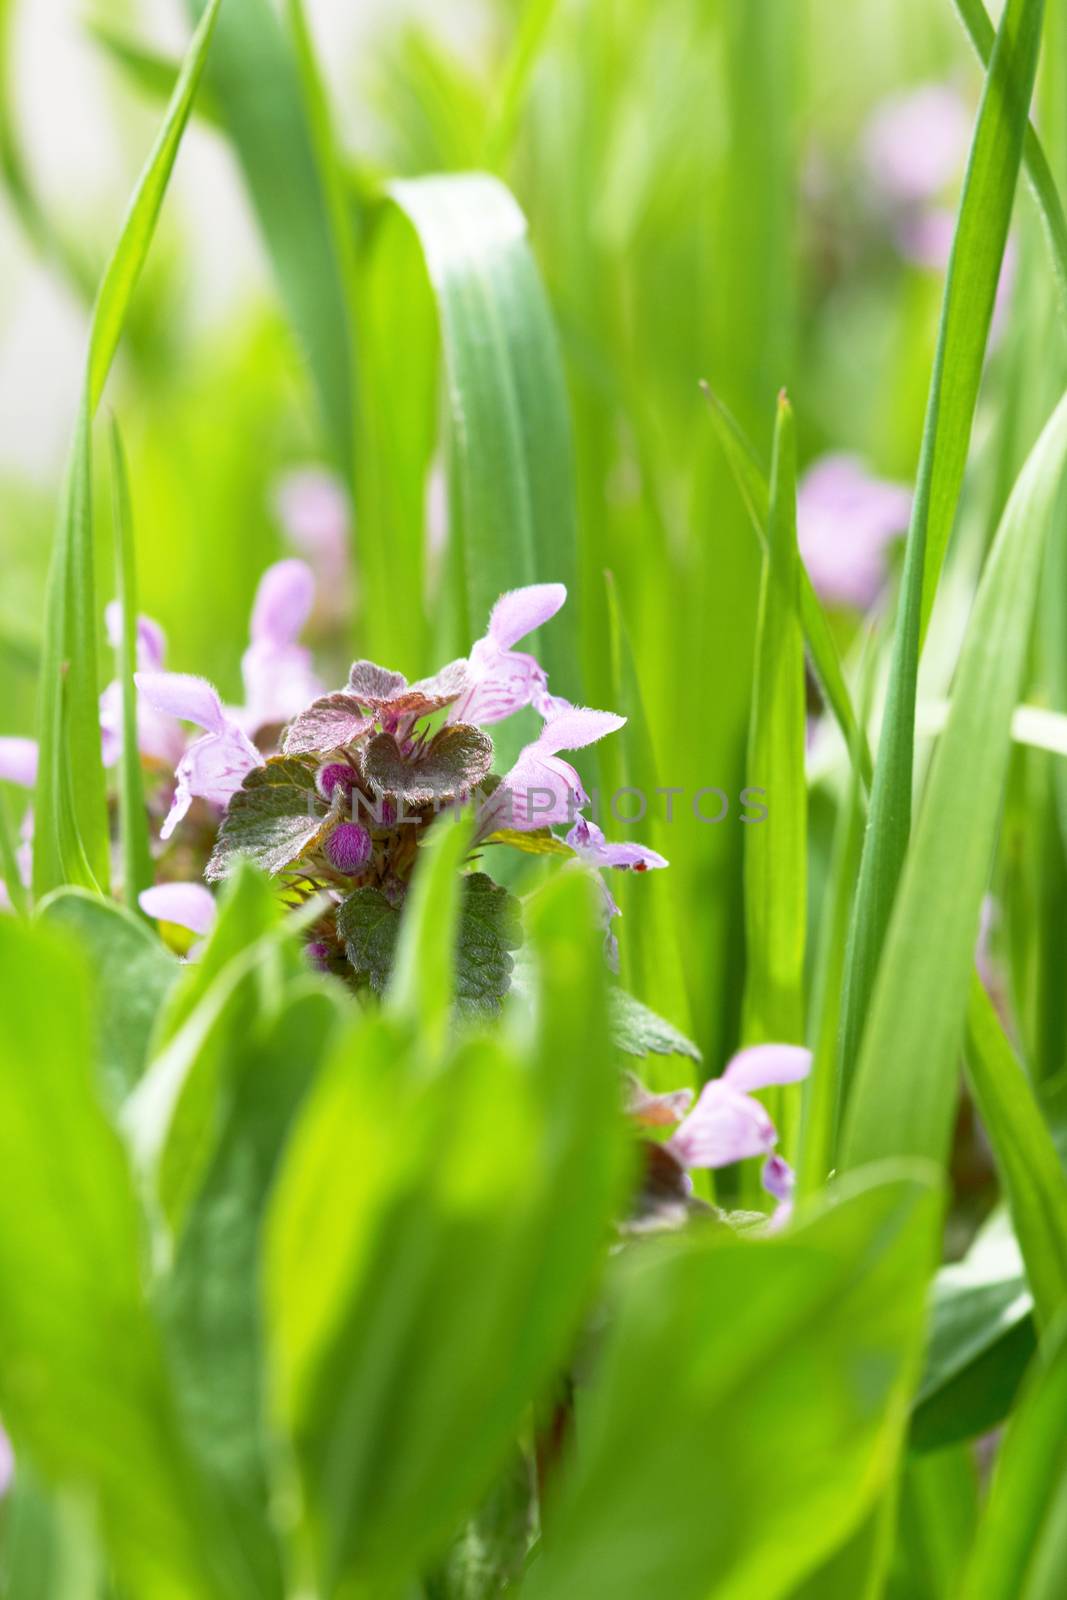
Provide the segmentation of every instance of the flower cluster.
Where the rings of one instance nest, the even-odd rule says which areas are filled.
[[[159,822],[161,881],[140,895],[146,914],[205,937],[214,925],[215,903],[209,884],[226,877],[240,858],[250,859],[276,879],[282,897],[295,906],[313,897],[321,909],[306,933],[309,960],[361,991],[381,991],[388,981],[400,914],[421,844],[442,813],[462,804],[474,808],[473,856],[494,845],[560,857],[598,876],[608,959],[614,964],[615,942],[609,928],[620,912],[603,874],[607,869],[643,873],[669,863],[641,843],[612,843],[586,814],[590,796],[565,753],[583,749],[624,726],[620,715],[573,705],[552,693],[537,657],[516,647],[556,615],[567,597],[559,583],[530,586],[501,596],[469,655],[416,682],[367,660],[355,661],[342,688],[329,692],[317,678],[300,636],[315,604],[315,577],[303,561],[289,558],[268,569],[257,590],[242,667],[244,704],[228,707],[209,681],[165,669],[166,644],[159,626],[142,616],[137,629],[137,739],[145,771],[158,779],[150,798]],[[629,1112],[639,1129],[670,1129],[669,1139],[644,1142],[663,1199],[687,1213],[694,1204],[687,1171],[764,1156],[763,1183],[786,1215],[793,1176],[776,1150],[776,1129],[752,1091],[805,1076],[809,1053],[785,1045],[746,1050],[692,1102],[691,1092],[652,1096],[632,1079]],[[482,870],[464,875],[456,974],[459,1009],[495,1012],[509,986],[522,927],[518,902]],[[493,771],[494,747],[487,729],[529,707],[541,718],[540,730],[503,775]],[[114,765],[122,749],[121,691],[115,682],[101,695],[100,718],[104,762]],[[31,740],[0,740],[0,776],[33,787],[37,751]],[[21,866],[28,876],[33,819],[26,815]],[[105,617],[114,644],[122,622],[117,605]],[[174,865],[197,867],[197,878],[175,876]]]
[[[228,709],[207,680],[162,670],[161,653],[146,651],[135,680],[146,726],[171,729],[185,721],[203,730],[176,759],[174,798],[160,833],[168,841],[196,803],[222,813],[204,875],[212,882],[228,875],[238,857],[249,858],[276,877],[294,903],[320,893],[331,907],[311,931],[312,959],[361,987],[380,988],[386,980],[395,922],[425,833],[446,809],[468,804],[476,810],[474,849],[494,844],[566,856],[589,866],[641,872],[668,865],[662,856],[637,844],[611,844],[581,812],[590,802],[579,774],[562,753],[584,748],[624,726],[624,717],[572,705],[550,692],[545,671],[519,644],[554,616],[567,598],[562,584],[533,585],[501,596],[469,656],[449,663],[433,676],[411,683],[401,674],[365,660],[354,662],[344,686],[328,693],[314,677],[306,650],[297,641],[314,599],[309,571],[294,559],[269,569],[253,611],[252,642],[243,659],[246,706]],[[466,886],[492,914],[483,971],[461,973],[479,1003],[493,1005],[507,984],[515,921],[506,892],[477,873]],[[171,883],[147,891],[144,909],[202,933],[210,925],[211,905],[203,884]],[[541,716],[542,728],[503,775],[491,772],[495,748],[486,729],[528,706]],[[620,909],[604,883],[602,900],[605,929]],[[567,826],[565,840],[551,829]]]

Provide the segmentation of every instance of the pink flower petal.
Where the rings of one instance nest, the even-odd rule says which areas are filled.
[[[807,1077],[811,1069],[812,1053],[806,1048],[789,1044],[767,1043],[748,1048],[735,1055],[726,1067],[723,1078],[734,1090],[746,1093],[772,1086],[797,1082]]]
[[[561,750],[572,750],[586,747],[624,726],[627,719],[612,713],[584,708],[571,707],[545,723],[536,745],[539,750],[548,754],[554,754]]]
[[[185,816],[194,798],[201,798],[223,807],[239,789],[248,773],[262,763],[259,753],[241,729],[235,723],[227,722],[219,733],[208,733],[191,744],[179,763],[176,772],[177,787],[171,809],[161,829],[161,839],[169,838],[180,820]]]
[[[167,672],[136,672],[135,677],[136,686],[149,705],[159,713],[195,723],[209,732],[220,733],[232,725],[224,711],[218,693],[207,680],[190,674]]]
[[[142,891],[138,898],[142,910],[151,918],[181,925],[201,937],[210,932],[216,917],[216,902],[210,891],[202,884],[194,882],[173,882],[154,886]]]
[[[252,611],[251,636],[253,643],[266,642],[278,649],[292,644],[305,626],[314,604],[315,588],[314,575],[307,563],[296,558],[289,558],[273,565],[263,574],[258,587]]]
[[[721,1078],[705,1085],[693,1110],[669,1142],[667,1148],[686,1167],[718,1168],[753,1156],[769,1154],[777,1138],[771,1118],[759,1102],[735,1090]]]
[[[580,816],[567,836],[567,843],[585,860],[593,865],[641,872],[652,869],[668,867],[669,863],[662,855],[635,842],[609,843],[598,825]]]
[[[494,606],[488,624],[487,637],[502,651],[510,650],[518,641],[541,626],[558,612],[567,598],[566,586],[559,583],[546,583],[528,586],[503,594]]]
[[[37,778],[38,748],[36,741],[27,738],[13,737],[2,737],[0,741],[0,779],[31,789],[35,786]]]

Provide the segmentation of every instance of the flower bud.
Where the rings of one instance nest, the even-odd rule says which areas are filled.
[[[343,798],[347,802],[356,783],[356,773],[346,762],[330,762],[318,769],[315,782],[319,792],[326,801],[332,802],[338,789],[342,791]]]
[[[323,845],[323,853],[336,871],[348,876],[355,875],[366,865],[372,855],[373,847],[370,835],[360,824],[353,822],[341,822],[330,832]]]

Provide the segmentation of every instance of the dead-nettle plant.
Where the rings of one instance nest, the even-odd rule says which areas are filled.
[[[624,717],[574,706],[550,693],[545,672],[517,643],[552,618],[567,598],[562,584],[535,585],[504,595],[493,609],[486,632],[467,656],[416,682],[367,660],[355,661],[343,688],[325,693],[298,638],[312,600],[311,575],[301,563],[290,560],[267,572],[254,608],[251,644],[243,659],[246,706],[228,709],[204,679],[150,669],[136,674],[146,718],[194,722],[205,731],[179,756],[173,801],[160,831],[166,841],[188,817],[191,837],[214,833],[203,872],[209,883],[227,878],[239,858],[248,858],[276,879],[294,907],[321,895],[327,908],[311,925],[307,942],[312,960],[362,991],[380,992],[388,982],[403,903],[422,847],[431,830],[460,808],[472,812],[471,857],[493,844],[598,867],[643,872],[668,865],[661,855],[636,843],[610,843],[585,812],[590,800],[577,771],[560,753],[581,749],[624,726]],[[513,952],[521,942],[521,914],[517,899],[480,869],[465,876],[457,981],[460,1000],[493,1011],[510,985]],[[529,705],[544,718],[541,730],[504,775],[493,773],[494,744],[486,729]],[[201,928],[206,912],[203,885],[172,883],[151,892],[150,909]],[[601,901],[609,958],[615,954],[610,924],[619,911],[602,878]]]

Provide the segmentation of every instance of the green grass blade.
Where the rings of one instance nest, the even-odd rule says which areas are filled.
[[[129,207],[117,245],[105,270],[92,317],[85,381],[72,453],[61,502],[48,583],[41,682],[40,753],[33,889],[38,897],[66,881],[106,887],[108,875],[108,826],[99,727],[92,503],[92,422],[148,249],[208,52],[220,0],[212,0],[193,37],[168,110]]]
[[[1036,202],[1045,234],[1057,290],[1061,314],[1067,319],[1067,219],[1052,170],[1038,135],[1032,124],[1027,125],[1023,149],[1023,166]],[[995,38],[995,29],[981,0],[952,0],[970,40],[984,68],[988,68]]]
[[[296,23],[293,47],[270,0],[225,0],[205,84],[222,114],[239,161],[289,319],[305,352],[337,461],[351,479],[355,413],[353,382],[354,333],[348,296],[346,226],[339,229],[331,177],[322,165],[323,106],[313,87],[316,80],[309,50],[302,57],[300,46],[307,43],[297,5],[287,6],[290,25]],[[205,0],[185,0],[194,16],[202,13]]]
[[[896,621],[888,689],[847,961],[841,1047],[846,1087],[851,1078],[910,833],[916,685],[921,646],[961,487],[989,329],[1012,209],[1040,46],[1043,0],[1008,0],[998,32],[975,129],[944,292]]]
[[[1006,1038],[990,998],[977,977],[972,978],[967,1019],[966,1058],[968,1077],[980,1116],[989,1137],[1033,1295],[1035,1316],[1040,1326],[1047,1327],[1067,1301],[1067,1178],[1030,1083]]]
[[[756,641],[757,654],[747,767],[749,782],[766,791],[767,820],[747,827],[744,838],[746,965],[743,1030],[747,1044],[772,1040],[800,1043],[804,1040],[804,964],[807,906],[807,790],[805,768],[806,707],[803,638],[798,619],[799,560],[796,542],[796,476],[795,429],[792,410],[784,395],[779,398],[773,450],[768,525],[768,555],[764,563]]]
[[[225,1524],[185,1446],[161,1340],[146,1293],[143,1224],[123,1143],[105,1115],[94,1071],[93,994],[74,940],[46,927],[0,918],[0,967],[5,1024],[0,1044],[0,1158],[7,1180],[0,1191],[0,1259],[5,1287],[0,1303],[0,1409],[19,1456],[25,1453],[54,1489],[69,1487],[87,1496],[122,1589],[164,1600],[247,1600],[250,1590],[230,1560],[232,1550]]]
[[[1067,1408],[1067,1321],[1060,1319],[1041,1348],[1039,1360],[1029,1378],[1021,1401],[1003,1442],[990,1496],[983,1514],[961,1594],[964,1600],[1056,1600],[1062,1589],[1067,1537],[1067,1435],[1062,1424]]]
[[[1067,456],[1067,395],[1054,411],[1012,491],[979,587],[958,669],[951,712],[931,769],[924,802],[905,867],[872,1000],[846,1123],[844,1164],[852,1167],[888,1154],[921,1154],[944,1159],[957,1089],[958,1063],[980,908],[991,868],[1010,750],[1012,716],[1023,674],[1044,542]]]
[[[90,17],[85,24],[88,32],[116,66],[144,93],[163,105],[169,100],[181,70],[181,59],[157,50],[139,40],[126,30],[101,17]],[[221,113],[209,92],[201,84],[195,108],[197,118],[222,129]]]
[[[419,855],[419,865],[405,906],[388,995],[389,1010],[412,1020],[429,1056],[437,1055],[447,1038],[454,988],[454,948],[459,915],[460,873],[472,834],[471,817],[462,815],[454,819],[440,818]]]
[[[137,896],[154,882],[137,729],[137,695],[133,677],[137,661],[137,594],[132,512],[127,462],[117,421],[112,422],[111,436],[112,492],[117,596],[122,609],[122,626],[117,666],[122,692],[122,749],[120,760],[119,814],[125,903],[134,914],[142,917]]]
[[[569,417],[561,364],[548,304],[527,240],[525,219],[509,191],[492,176],[469,174],[395,182],[388,191],[416,230],[437,301],[443,344],[461,516],[459,547],[470,625],[480,631],[496,598],[504,591],[533,581],[562,581],[574,594],[576,567],[575,498]],[[557,692],[576,698],[577,674],[572,630],[565,625],[545,631],[541,654]]]
[[[800,559],[798,597],[799,614],[812,669],[849,750],[856,750],[864,785],[869,789],[872,772],[871,754],[865,733],[857,739],[856,719],[836,644],[827,618],[804,565]],[[768,547],[769,486],[753,446],[722,400],[706,384],[701,386],[709,405],[715,432],[748,516],[765,552]]]

